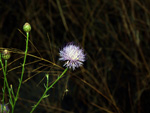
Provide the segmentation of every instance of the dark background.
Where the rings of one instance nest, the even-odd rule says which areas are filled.
[[[63,62],[59,62],[59,51],[63,46],[69,42],[74,42],[80,45],[85,50],[86,56],[86,61],[82,67],[74,71],[70,70],[64,76],[48,93],[50,96],[42,101],[34,113],[150,113],[150,83],[150,6],[150,0],[0,0],[0,47],[1,51],[5,48],[11,51],[11,57],[8,62],[8,76],[9,84],[12,84],[14,91],[16,91],[21,71],[21,64],[23,61],[23,54],[21,54],[25,49],[25,37],[22,28],[25,22],[29,22],[32,28],[30,35],[29,49],[25,68],[24,81],[21,88],[18,102],[15,109],[15,113],[29,113],[32,107],[38,100],[44,91],[44,83],[46,83],[45,75],[47,72],[50,76],[50,82],[53,82],[63,71]],[[0,84],[1,90],[3,86],[3,75],[1,69]],[[7,94],[5,97],[6,102],[10,102]],[[2,97],[2,92],[0,92],[0,100]],[[70,91],[65,92],[66,88]]]

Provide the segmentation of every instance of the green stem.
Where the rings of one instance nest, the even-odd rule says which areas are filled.
[[[5,87],[6,82],[5,84],[5,78],[4,81],[4,85],[3,94],[3,98],[2,109],[2,113],[3,113],[4,107],[5,94],[5,90],[6,86]],[[7,60],[5,60],[5,71],[4,76],[6,76],[7,68]]]
[[[2,62],[1,55],[0,53],[0,61],[2,68],[4,76],[4,84],[7,84],[3,86],[6,87],[7,87],[10,99],[11,105],[13,108],[13,103],[10,90],[9,87],[6,75],[7,67],[7,60],[5,60],[5,69],[3,63]],[[3,93],[3,97],[4,99],[4,94]],[[4,100],[3,101],[3,105],[4,105]],[[6,88],[2,89],[5,90],[5,89]],[[2,105],[2,110],[3,108],[3,107]]]
[[[2,105],[2,113],[3,113],[4,105],[5,92],[5,87],[6,89],[5,84],[5,78],[4,80],[4,85],[3,92]]]
[[[4,80],[4,84],[3,93],[2,106],[2,113],[3,113],[4,107],[5,94],[5,90],[6,86],[5,79]],[[6,76],[7,68],[7,60],[5,60],[5,71],[4,69],[5,73],[4,71],[4,76]]]
[[[34,113],[33,112],[35,109],[40,103],[46,94],[48,90],[50,90],[58,81],[66,72],[68,69],[67,67],[60,76],[48,87],[46,89],[42,96],[36,104],[35,104],[30,113]]]
[[[25,65],[27,55],[28,47],[29,33],[29,32],[26,33],[27,37],[26,42],[26,47],[24,59],[22,66],[22,70],[21,77],[19,81],[19,85],[18,88],[15,99],[14,100],[14,107],[12,109],[12,113],[14,112],[14,108],[16,103],[17,102],[19,93],[21,86],[23,78]]]

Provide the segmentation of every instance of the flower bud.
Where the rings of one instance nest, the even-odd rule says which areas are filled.
[[[31,25],[30,24],[26,22],[23,27],[23,30],[26,32],[30,32],[31,30]]]
[[[10,53],[6,48],[2,53],[2,57],[4,60],[8,60],[10,57]]]

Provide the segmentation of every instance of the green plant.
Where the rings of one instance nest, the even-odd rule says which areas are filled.
[[[68,43],[60,52],[60,58],[59,60],[65,61],[64,67],[65,65],[66,67],[66,68],[58,78],[49,86],[49,76],[50,75],[46,74],[47,81],[46,86],[44,83],[45,90],[43,94],[37,103],[33,106],[31,112],[29,113],[33,113],[34,109],[35,110],[42,100],[43,99],[48,97],[47,92],[61,79],[63,75],[67,72],[68,68],[75,70],[75,68],[77,68],[83,65],[83,63],[85,60],[85,55],[83,49],[79,49],[81,48],[77,46],[72,43]],[[10,57],[10,53],[6,48],[0,55],[0,61],[4,76],[4,88],[2,89],[3,91],[2,108],[2,113],[4,112],[4,110],[6,111],[4,103],[5,101],[4,97],[5,93],[6,86],[9,93],[9,98],[10,98],[9,102],[11,106],[11,113],[14,113],[15,106],[17,101],[19,97],[19,94],[21,87],[23,79],[23,77],[25,69],[26,59],[28,50],[29,34],[30,30],[31,32],[31,27],[29,23],[25,23],[23,27],[23,29],[26,33],[26,48],[24,54],[24,58],[22,66],[21,77],[19,79],[19,83],[16,94],[14,93],[12,85],[11,84],[9,88],[9,84],[7,78],[7,61]],[[5,65],[3,64],[2,59],[2,57],[5,61]],[[8,109],[7,112],[9,112]]]

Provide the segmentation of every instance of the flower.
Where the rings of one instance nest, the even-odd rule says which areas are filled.
[[[85,60],[85,55],[83,49],[82,49],[78,46],[77,46],[72,43],[67,44],[61,51],[60,49],[60,56],[59,60],[64,61],[66,61],[64,65],[62,65],[73,69],[74,71],[75,69],[76,68],[77,68],[83,65],[83,63]]]

